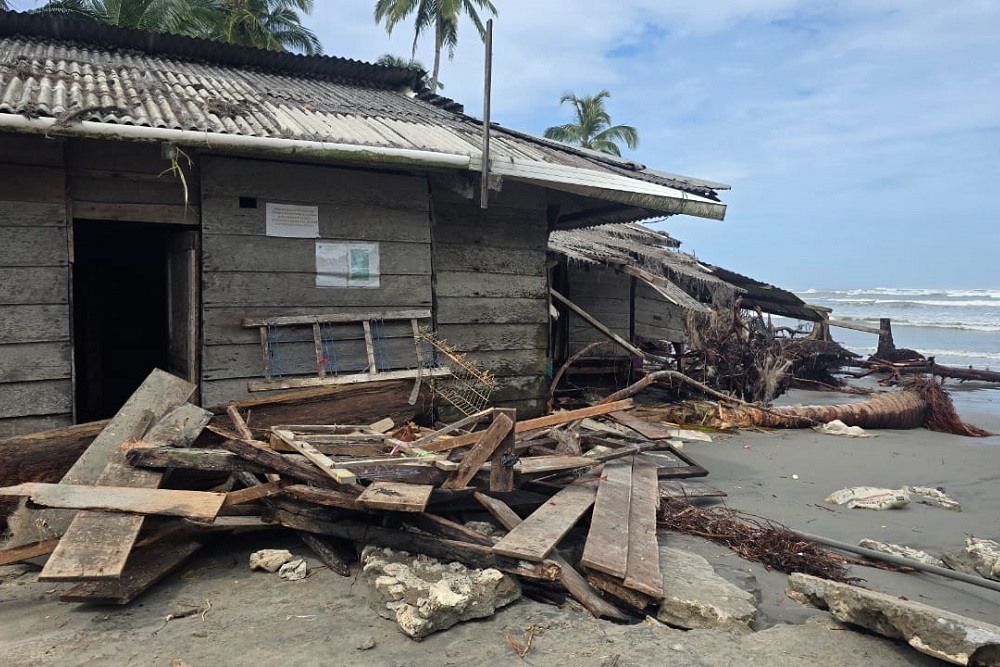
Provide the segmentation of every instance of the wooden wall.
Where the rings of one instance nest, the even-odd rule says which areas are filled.
[[[545,266],[548,230],[544,190],[506,181],[500,194],[495,193],[487,210],[480,210],[478,196],[471,200],[443,187],[433,187],[435,295],[437,331],[447,343],[496,375],[499,385],[492,397],[495,404],[516,408],[525,415],[540,414],[547,394],[548,284]]]
[[[634,324],[634,335],[673,342],[683,342],[687,340],[683,309],[667,300],[647,284],[611,267],[570,262],[567,269],[568,298],[613,331],[627,340],[631,340],[630,329]],[[608,340],[603,334],[574,313],[569,313],[569,354],[575,353],[590,343]],[[619,346],[608,346],[599,350],[594,356],[607,357],[625,357],[629,354]],[[634,308],[633,322],[630,326],[630,308]],[[634,283],[634,301],[632,293]]]
[[[567,298],[621,337],[630,341],[631,277],[610,267],[569,261],[566,272]],[[609,339],[589,323],[574,313],[568,312],[568,337],[569,355],[574,354],[593,342],[604,342]],[[628,357],[628,353],[616,344],[596,349],[592,357]]]
[[[72,424],[72,365],[69,304],[70,289],[67,220],[65,199],[64,142],[30,136],[3,134],[0,138],[0,437]]]
[[[264,378],[259,330],[240,327],[241,319],[330,313],[432,308],[430,224],[428,186],[425,178],[362,170],[245,159],[206,156],[201,159],[202,271],[202,404],[213,405],[248,397],[247,382]],[[265,235],[265,206],[267,202],[318,206],[320,238],[350,241],[377,241],[380,245],[380,286],[376,288],[315,287],[315,239],[269,237]],[[256,200],[256,208],[248,207],[251,198]]]

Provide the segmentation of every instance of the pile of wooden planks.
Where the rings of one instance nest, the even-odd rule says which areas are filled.
[[[235,407],[223,419],[187,403],[194,386],[156,370],[103,430],[58,484],[29,481],[0,489],[0,495],[25,499],[10,523],[15,538],[0,551],[0,564],[49,555],[39,579],[75,583],[60,595],[60,600],[126,604],[180,564],[210,536],[225,531],[278,527],[295,531],[333,570],[346,575],[359,548],[371,543],[480,567],[493,567],[526,579],[563,587],[597,617],[625,620],[662,596],[655,522],[662,494],[711,495],[685,479],[708,474],[677,446],[684,432],[643,421],[630,414],[630,398],[519,421],[513,409],[489,409],[433,430],[406,424],[398,428],[388,418],[369,425],[303,424],[251,429]],[[509,532],[499,539],[470,530],[461,520],[486,511]],[[573,539],[585,539],[579,563],[571,563],[559,553]]]

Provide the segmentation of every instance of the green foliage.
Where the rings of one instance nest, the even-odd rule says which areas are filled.
[[[479,33],[481,39],[485,38],[485,26],[478,12],[485,10],[494,16],[498,15],[492,0],[376,0],[374,17],[377,23],[384,23],[389,35],[397,25],[412,15],[414,16],[414,37],[412,53],[415,54],[420,36],[427,30],[433,28],[435,37],[435,57],[430,87],[433,92],[441,87],[439,81],[440,62],[442,49],[447,46],[449,59],[453,58],[458,38],[458,21],[463,14],[469,16]]]
[[[633,127],[626,125],[611,125],[610,115],[605,108],[605,100],[611,96],[608,91],[603,90],[595,95],[579,97],[570,92],[565,93],[561,99],[561,104],[570,102],[574,110],[575,122],[547,128],[543,134],[547,138],[618,156],[621,156],[620,143],[624,143],[629,149],[635,149],[639,143],[638,131]]]
[[[213,39],[233,44],[280,51],[296,49],[309,54],[323,53],[317,36],[301,24],[299,12],[307,14],[313,9],[313,0],[51,0],[36,11],[86,19],[109,25]]]

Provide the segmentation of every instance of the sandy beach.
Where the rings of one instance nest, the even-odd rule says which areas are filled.
[[[626,626],[595,620],[572,601],[558,607],[523,599],[484,621],[464,623],[416,643],[366,606],[363,583],[322,569],[303,544],[283,533],[256,533],[209,547],[129,607],[101,607],[59,603],[57,584],[34,582],[37,569],[27,565],[0,567],[0,665],[20,667],[43,664],[167,666],[176,658],[193,667],[280,662],[300,665],[389,666],[432,665],[640,665],[719,666],[737,664],[801,665],[944,665],[900,643],[846,628],[824,612],[800,605],[785,596],[786,576],[743,560],[723,547],[685,536],[661,533],[661,542],[700,553],[726,578],[745,585],[752,574],[760,589],[759,616],[752,634],[741,638],[718,631],[682,631],[649,622]],[[1000,539],[1000,436],[978,439],[916,431],[877,431],[872,439],[835,437],[805,430],[717,434],[712,443],[686,443],[685,450],[711,471],[707,481],[728,493],[726,505],[780,522],[789,527],[854,544],[863,537],[920,548],[934,555],[961,548],[966,535]],[[901,574],[854,566],[851,573],[873,589],[988,622],[997,622],[997,592],[930,574]],[[942,487],[963,505],[960,513],[915,503],[899,510],[875,512],[829,505],[823,498],[838,488],[860,485],[897,487],[908,484]],[[313,575],[294,584],[246,568],[250,552],[267,547],[285,547],[308,558]],[[1000,414],[963,409],[963,418],[989,430],[1000,431]],[[843,396],[794,392],[781,402],[842,402]],[[530,652],[519,660],[506,636],[523,642],[529,624],[537,628]],[[168,621],[165,617],[191,607],[206,611]]]

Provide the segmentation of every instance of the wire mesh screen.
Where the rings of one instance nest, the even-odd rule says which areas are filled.
[[[465,415],[471,415],[481,411],[489,405],[490,397],[496,385],[495,377],[487,370],[479,368],[476,364],[449,346],[445,341],[438,338],[429,330],[421,328],[418,334],[419,343],[433,351],[424,359],[432,359],[437,363],[446,364],[451,370],[451,375],[434,379],[431,390]]]

